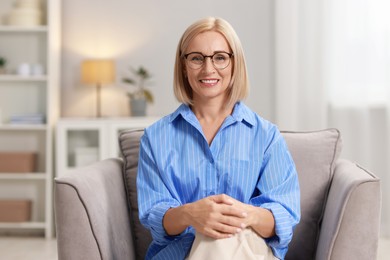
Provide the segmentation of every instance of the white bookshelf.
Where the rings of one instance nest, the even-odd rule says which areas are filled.
[[[50,239],[53,235],[53,173],[54,169],[53,162],[53,148],[54,128],[58,115],[58,104],[60,52],[60,30],[61,0],[42,0],[44,8],[44,25],[27,27],[21,26],[12,26],[1,23],[4,19],[0,20],[0,56],[7,58],[7,69],[6,74],[0,74],[0,152],[23,152],[27,151],[38,153],[37,170],[33,172],[19,173],[12,173],[4,172],[0,173],[0,199],[27,199],[32,201],[31,221],[19,223],[5,222],[0,222],[0,235],[24,232],[42,235]],[[9,120],[11,116],[19,115],[21,114],[42,114],[46,117],[44,124],[10,124]],[[23,76],[17,75],[17,68],[21,63],[40,64],[44,67],[44,74],[35,76]],[[10,12],[16,0],[1,0],[0,5],[0,17],[4,18],[6,14]]]

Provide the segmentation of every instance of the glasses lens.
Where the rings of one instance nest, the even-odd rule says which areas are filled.
[[[230,56],[226,53],[217,53],[213,55],[212,60],[213,58],[213,63],[215,67],[221,69],[226,68],[229,64],[230,60]]]
[[[202,54],[196,53],[192,53],[188,55],[187,58],[188,63],[191,68],[197,69],[201,67],[202,67],[204,60],[204,56]]]

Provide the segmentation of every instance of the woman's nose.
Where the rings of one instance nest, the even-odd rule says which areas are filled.
[[[212,60],[211,57],[206,57],[204,61],[203,68],[203,70],[209,73],[210,72],[216,71],[215,70],[214,65]]]

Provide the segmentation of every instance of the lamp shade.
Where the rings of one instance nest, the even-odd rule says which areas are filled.
[[[114,82],[115,74],[114,62],[111,60],[85,60],[82,64],[81,74],[82,78],[82,82],[86,84],[106,84]]]

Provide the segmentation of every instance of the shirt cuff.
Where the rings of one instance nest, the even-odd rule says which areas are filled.
[[[189,227],[184,230],[181,234],[173,236],[168,235],[165,230],[163,226],[163,220],[164,216],[168,209],[175,207],[180,206],[179,204],[175,205],[163,203],[155,206],[149,215],[148,220],[150,228],[151,233],[153,238],[156,243],[161,245],[165,245],[172,241],[180,239],[183,236],[189,232]]]
[[[291,241],[293,233],[293,229],[291,221],[291,217],[288,211],[279,204],[277,203],[266,203],[260,206],[271,211],[274,217],[275,223],[275,230],[276,236],[272,237],[267,240],[268,245],[272,247],[281,249],[283,248],[287,248],[290,241]]]

